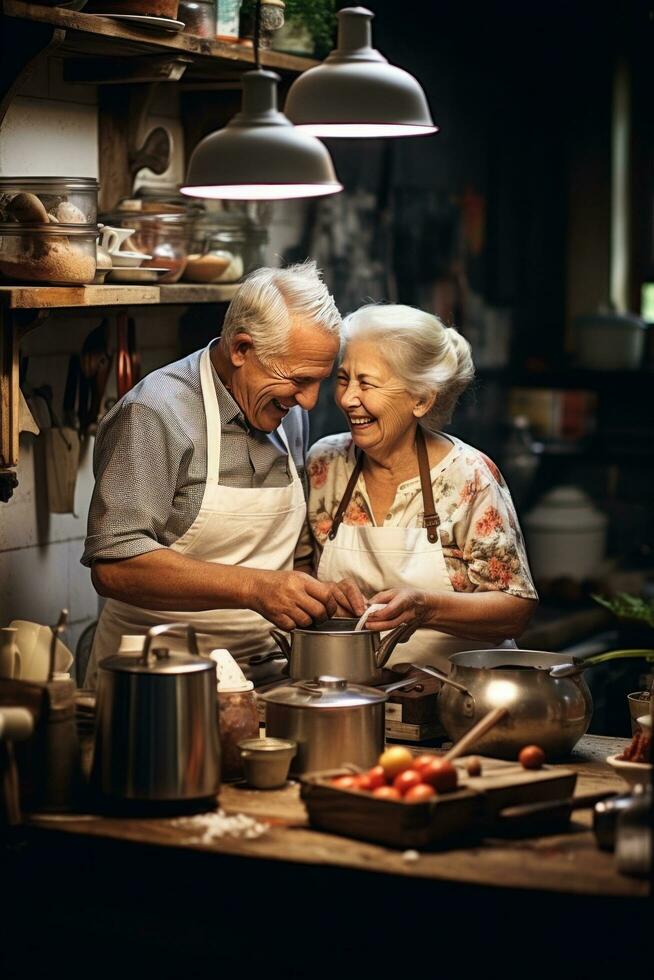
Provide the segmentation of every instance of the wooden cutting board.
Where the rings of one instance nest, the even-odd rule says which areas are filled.
[[[577,773],[560,767],[544,767],[539,770],[524,770],[519,763],[481,757],[482,771],[480,777],[469,777],[465,769],[467,756],[454,762],[459,772],[459,789],[424,803],[416,803],[379,799],[366,792],[338,789],[330,782],[335,775],[346,774],[344,770],[308,774],[301,778],[301,797],[306,805],[311,825],[325,831],[402,848],[418,848],[452,846],[460,844],[462,840],[482,834],[492,826],[497,813],[507,806],[567,798],[573,794]]]

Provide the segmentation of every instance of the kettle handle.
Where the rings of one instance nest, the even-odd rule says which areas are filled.
[[[382,641],[376,653],[376,666],[379,669],[385,666],[397,644],[408,638],[417,628],[416,623],[402,623],[388,634]]]
[[[187,634],[189,649],[192,654],[200,656],[197,641],[195,630],[191,624],[183,623],[169,623],[155,626],[148,630],[143,648],[141,663],[146,666],[148,665],[149,655],[152,641],[157,637],[175,630],[185,630]]]

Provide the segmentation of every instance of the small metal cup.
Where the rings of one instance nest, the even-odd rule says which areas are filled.
[[[632,736],[641,730],[641,726],[637,722],[637,718],[650,713],[650,701],[649,697],[643,697],[649,692],[635,692],[627,695],[630,714]]]
[[[295,741],[268,737],[262,738],[251,738],[243,740],[238,743],[244,770],[246,782],[251,786],[258,789],[271,789],[283,786],[287,780],[290,764],[297,751],[297,745]]]

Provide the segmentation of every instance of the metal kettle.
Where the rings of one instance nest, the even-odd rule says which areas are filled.
[[[216,797],[220,784],[220,749],[217,712],[215,662],[199,655],[195,631],[189,624],[172,623],[153,627],[147,634],[142,652],[135,655],[117,655],[104,659],[99,666],[94,753],[91,779],[94,789],[102,798],[143,803],[188,803]],[[187,635],[187,651],[172,652],[158,642],[158,638],[173,630],[185,630]]]

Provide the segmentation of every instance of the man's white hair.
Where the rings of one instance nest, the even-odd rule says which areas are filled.
[[[408,392],[419,398],[435,397],[435,404],[419,423],[425,428],[434,432],[450,421],[458,398],[474,377],[474,366],[469,342],[454,328],[445,326],[438,317],[415,308],[403,305],[370,304],[345,317],[343,324],[342,356],[349,341],[360,338],[374,341],[395,375],[403,381]]]
[[[307,260],[303,263],[292,265],[284,269],[262,267],[249,274],[240,286],[226,313],[221,337],[228,345],[236,334],[244,332],[251,336],[257,356],[265,363],[270,358],[288,353],[288,337],[293,320],[312,323],[339,340],[341,327],[341,317],[333,298],[325,285],[314,261]]]

